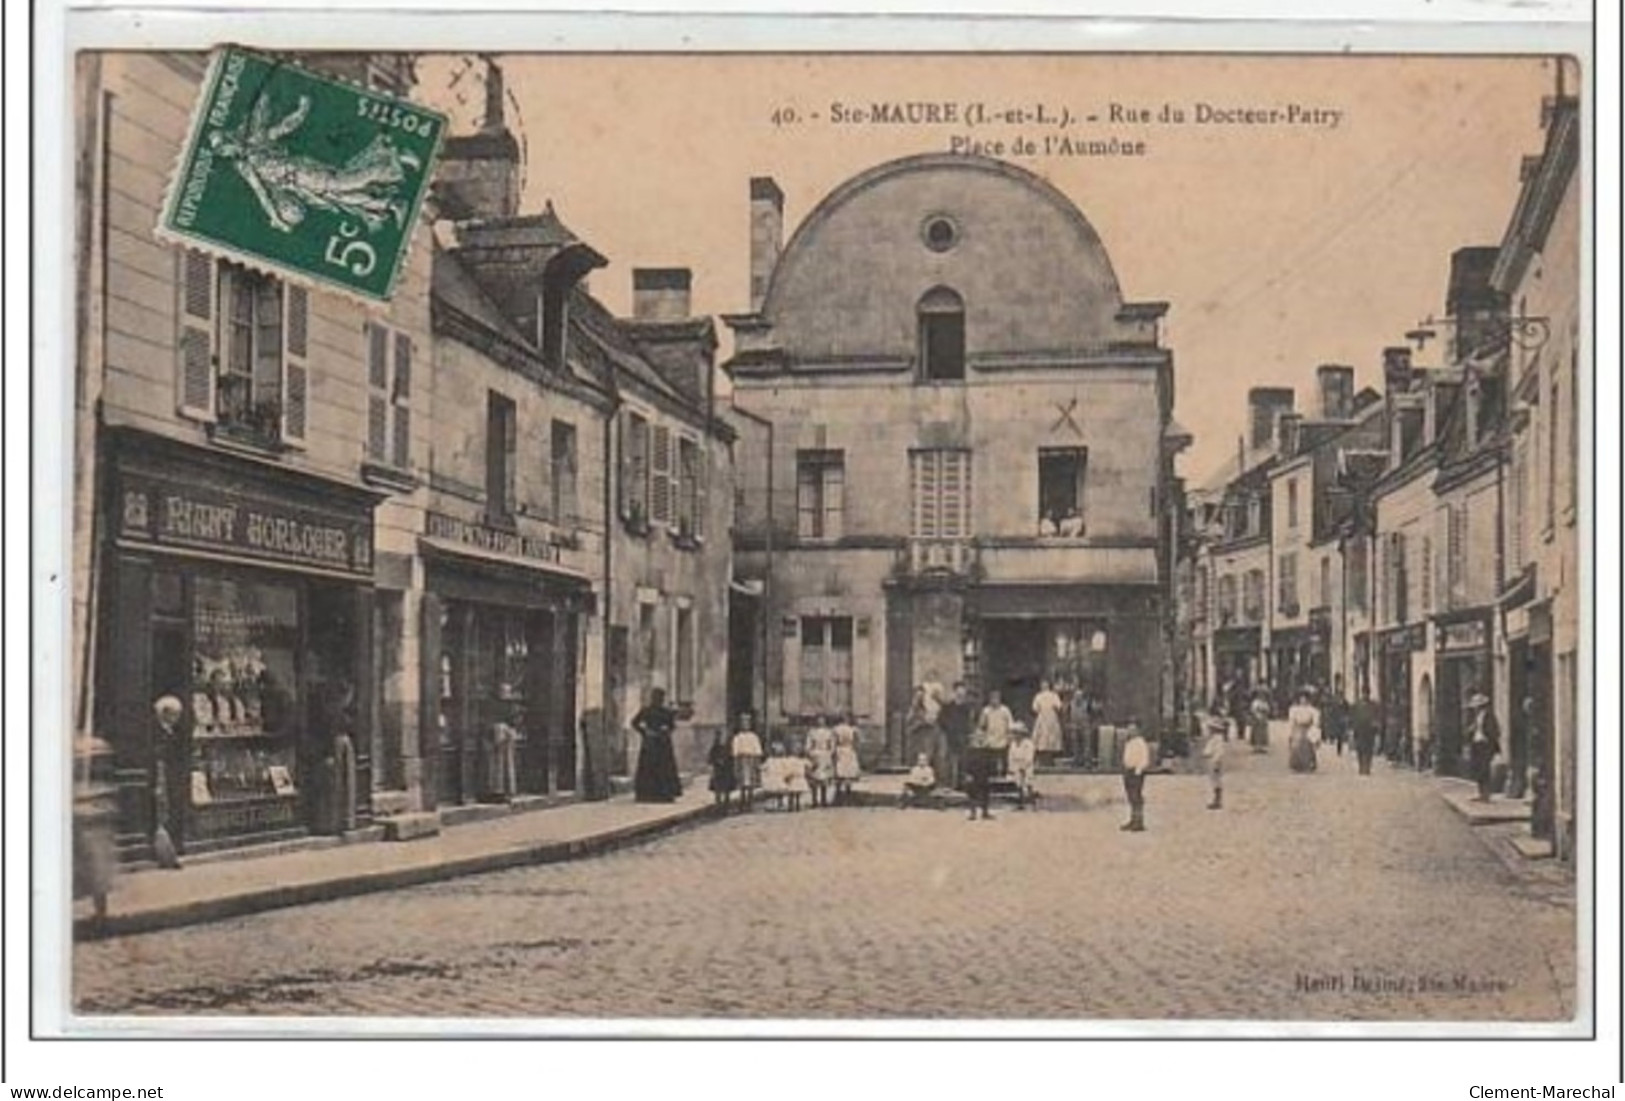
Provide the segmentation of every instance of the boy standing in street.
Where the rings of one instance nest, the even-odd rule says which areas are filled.
[[[1222,716],[1211,716],[1207,722],[1207,733],[1202,751],[1210,788],[1210,801],[1207,805],[1207,810],[1222,810],[1222,787],[1223,763],[1228,731],[1228,721]]]
[[[1130,807],[1130,820],[1119,828],[1124,831],[1141,832],[1145,831],[1144,816],[1144,789],[1145,775],[1151,764],[1149,747],[1135,722],[1131,720],[1127,725],[1127,738],[1123,751],[1122,761],[1124,790]]]

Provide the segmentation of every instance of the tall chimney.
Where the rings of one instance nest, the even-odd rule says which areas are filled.
[[[674,321],[688,319],[690,311],[692,276],[689,268],[638,268],[633,270],[633,317],[638,320],[659,321]]]
[[[1405,346],[1391,346],[1383,349],[1382,357],[1385,388],[1391,393],[1408,391],[1413,374],[1411,359],[1411,349]]]
[[[781,249],[783,229],[783,193],[772,177],[753,177],[750,181],[750,294],[751,312],[758,312],[761,308]]]
[[[1282,411],[1278,417],[1277,426],[1278,452],[1284,457],[1290,458],[1298,452],[1302,415],[1291,411]]]
[[[457,222],[473,219],[504,220],[518,213],[523,165],[519,143],[506,125],[504,80],[500,66],[486,58],[484,114],[476,133],[445,136],[436,170],[435,190],[445,216]]]
[[[1354,369],[1349,365],[1325,364],[1317,367],[1317,379],[1320,404],[1319,415],[1323,420],[1343,420],[1353,416],[1354,381]]]
[[[1276,420],[1281,413],[1291,411],[1295,402],[1295,393],[1291,388],[1269,387],[1255,387],[1248,391],[1250,447],[1256,449],[1268,447],[1276,437]]]

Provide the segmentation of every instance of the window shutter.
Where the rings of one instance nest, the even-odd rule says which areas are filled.
[[[801,713],[801,691],[802,651],[799,620],[792,618],[786,620],[787,628],[784,632],[783,643],[781,685],[781,709],[784,715],[792,717]],[[764,729],[761,733],[765,740],[768,732]]]
[[[388,394],[387,333],[381,326],[368,322],[366,329],[368,384],[368,415],[366,445],[366,454],[371,461],[384,462],[387,457],[388,417],[389,405]]]
[[[651,518],[655,523],[668,524],[672,521],[672,460],[671,451],[672,437],[669,427],[660,424],[652,430],[652,487]]]
[[[284,355],[281,404],[281,438],[285,445],[304,448],[307,439],[308,403],[308,337],[309,303],[308,291],[301,287],[286,284],[283,317],[283,349]]]
[[[398,468],[404,470],[411,468],[410,454],[411,406],[405,403],[396,406],[395,413],[393,444],[393,464]]]
[[[696,536],[704,536],[706,529],[706,514],[708,494],[709,466],[709,440],[696,445],[693,529]]]
[[[395,466],[403,470],[411,467],[410,439],[411,413],[411,398],[413,343],[407,335],[397,333],[394,340],[395,356],[395,374],[393,399],[395,419],[394,424],[392,460]]]
[[[518,506],[517,485],[517,404],[509,404],[503,423],[503,443],[505,455],[504,472],[504,500],[510,513],[516,511]]]
[[[630,521],[633,515],[633,498],[632,493],[633,481],[632,420],[629,411],[623,410],[618,415],[617,436],[619,445],[618,482],[618,502],[620,518],[624,521]]]
[[[872,703],[870,695],[873,690],[870,657],[872,626],[872,619],[868,617],[855,618],[851,653],[852,711],[855,716],[867,716],[873,713]]]
[[[177,394],[179,413],[189,418],[210,422],[216,419],[216,390],[217,380],[215,342],[216,324],[219,302],[215,263],[211,258],[200,252],[185,250],[178,257],[180,293],[179,328],[177,335]]]
[[[844,460],[823,465],[823,505],[824,509],[823,536],[828,539],[840,539],[844,531]]]

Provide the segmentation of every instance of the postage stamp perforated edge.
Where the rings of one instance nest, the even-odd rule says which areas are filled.
[[[449,120],[442,112],[413,102],[412,109],[435,118],[439,123],[425,167],[425,180],[404,222],[402,239],[386,289],[376,296],[341,281],[323,278],[317,273],[277,263],[274,258],[240,249],[170,225],[185,187],[185,171],[202,136],[207,106],[212,102],[230,50],[270,59],[277,65],[295,69],[314,81],[379,98],[380,94],[356,82],[307,69],[272,53],[234,42],[219,43],[211,50],[208,66],[192,108],[184,138],[172,166],[153,233],[159,242],[200,252],[261,273],[339,296],[373,313],[387,309],[409,264],[433,173],[438,162]],[[402,102],[411,102],[400,96],[389,96]]]

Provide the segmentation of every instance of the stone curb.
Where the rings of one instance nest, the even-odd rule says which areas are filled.
[[[73,924],[74,941],[105,939],[208,923],[279,909],[410,887],[488,872],[573,860],[603,854],[719,817],[717,807],[706,803],[662,817],[571,840],[519,845],[437,863],[347,875],[310,883],[253,890],[227,896],[109,916],[99,920],[93,916],[76,918]]]

